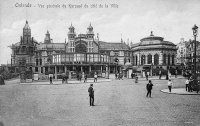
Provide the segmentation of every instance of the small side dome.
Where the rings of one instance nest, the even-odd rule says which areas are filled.
[[[92,25],[91,27],[91,22],[90,25],[89,24],[88,29],[93,29]]]
[[[75,29],[71,23],[71,27],[70,25],[69,29]]]

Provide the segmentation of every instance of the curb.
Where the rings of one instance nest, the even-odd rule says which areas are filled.
[[[194,92],[189,92],[185,91],[185,88],[172,88],[172,92],[170,93],[168,89],[165,89],[159,90],[164,93],[171,94],[184,95],[200,95],[200,92],[198,93],[197,94],[195,90],[195,92],[193,91]]]
[[[52,83],[54,84],[50,84],[49,82],[39,82],[33,83],[35,82],[29,83],[19,83],[22,85],[61,85],[74,84],[81,84],[94,83],[108,82],[113,81],[110,79],[106,80],[100,80],[96,82],[84,82],[86,83],[82,82],[75,82],[77,81],[74,82],[72,81],[68,83],[62,83],[62,81],[56,81]]]

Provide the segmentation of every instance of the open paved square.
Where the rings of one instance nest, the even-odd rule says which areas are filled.
[[[162,80],[152,79],[153,84],[154,84],[152,92],[152,98],[146,98],[146,87],[147,81],[143,79],[135,84],[133,79],[117,80],[114,79],[110,82],[104,82],[94,83],[95,99],[94,106],[89,106],[89,97],[87,91],[90,83],[74,84],[46,85],[22,85],[18,84],[18,81],[13,81],[6,85],[0,86],[0,121],[4,123],[5,126],[121,126],[131,126],[135,125],[142,126],[183,126],[196,126],[200,125],[200,95],[181,95],[164,93],[159,90],[167,88],[167,80]],[[184,87],[185,79],[173,79],[174,84],[174,88]]]

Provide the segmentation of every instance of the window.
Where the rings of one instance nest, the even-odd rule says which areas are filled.
[[[176,56],[172,55],[172,65],[174,65],[174,57]]]
[[[42,65],[42,59],[40,59],[40,65]]]
[[[164,54],[163,57],[163,64],[166,64],[166,54]]]
[[[168,56],[168,65],[170,65],[170,53]]]
[[[151,64],[152,62],[152,55],[150,53],[148,56],[148,64]]]
[[[141,65],[144,65],[145,63],[145,55],[142,55],[141,58]]]
[[[137,65],[138,59],[138,58],[139,57],[135,56],[136,59],[135,62],[136,60],[135,65]]]
[[[114,52],[114,56],[118,56],[119,54],[119,52]]]
[[[35,72],[38,72],[38,67],[35,67]]]
[[[154,56],[154,64],[157,65],[159,64],[159,56],[160,55],[156,54]]]
[[[133,56],[132,59],[132,64],[135,65],[135,56]]]
[[[38,59],[36,59],[36,66],[38,66]]]

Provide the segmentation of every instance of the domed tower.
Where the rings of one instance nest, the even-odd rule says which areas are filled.
[[[68,38],[69,40],[74,39],[76,35],[75,30],[75,29],[72,25],[72,23],[70,27],[69,26]]]
[[[26,19],[26,23],[23,29],[23,42],[21,43],[26,44],[31,44],[31,30],[29,26],[28,22]]]
[[[46,44],[51,43],[51,40],[49,30],[48,32],[48,29],[45,37],[44,42],[44,43],[48,43]]]
[[[87,38],[92,39],[94,38],[93,26],[92,28],[91,24],[91,22],[87,29]]]

